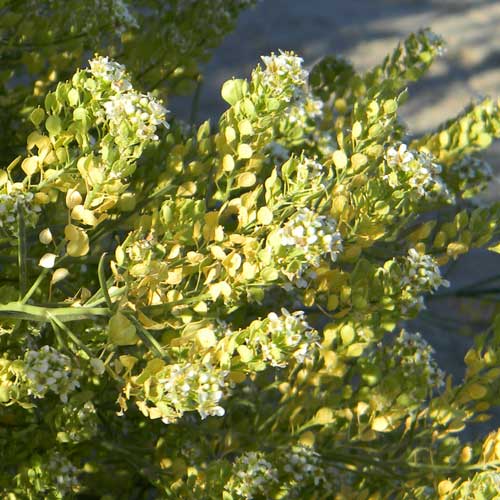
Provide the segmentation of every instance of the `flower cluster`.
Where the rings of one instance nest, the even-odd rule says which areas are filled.
[[[95,407],[91,401],[87,401],[83,405],[71,403],[63,406],[60,413],[56,417],[56,423],[58,431],[57,437],[59,441],[63,442],[78,443],[92,439],[98,433],[98,420]]]
[[[52,450],[43,456],[35,455],[31,460],[27,468],[16,478],[19,486],[27,493],[26,498],[35,498],[34,494],[41,495],[37,498],[66,498],[70,495],[74,494],[79,485],[79,481],[78,477],[79,471],[68,458],[58,451]]]
[[[68,400],[68,395],[80,386],[79,379],[81,375],[81,370],[72,366],[71,359],[50,346],[45,345],[37,351],[31,350],[26,352],[25,359],[25,375],[28,387],[28,393],[38,398],[44,398],[49,391],[59,395],[62,402],[66,403]]]
[[[482,191],[493,178],[493,172],[491,166],[483,160],[473,157],[466,157],[451,167],[451,174],[457,178],[457,189],[462,192],[463,192],[465,197],[470,197]]]
[[[287,455],[287,462],[284,466],[284,471],[290,475],[292,484],[300,488],[304,483],[313,482],[315,486],[326,481],[322,465],[320,455],[312,447],[304,445],[294,445]]]
[[[53,478],[56,490],[62,493],[68,493],[74,490],[78,485],[78,469],[63,455],[57,452],[53,452],[49,457],[46,468],[48,475]]]
[[[112,90],[116,92],[125,92],[132,89],[132,85],[130,81],[129,76],[124,65],[118,63],[106,57],[96,55],[93,59],[89,60],[89,66],[91,74],[98,80],[102,82],[107,82]]]
[[[296,282],[299,287],[308,286],[304,274],[308,267],[318,268],[321,257],[328,255],[331,261],[335,262],[343,249],[342,238],[338,231],[336,220],[328,216],[321,216],[312,210],[304,207],[298,210],[278,231],[281,246],[288,249],[293,254],[299,255],[304,261],[304,265],[295,270],[282,270],[289,280]]]
[[[271,366],[283,367],[287,365],[289,357],[290,352],[298,363],[303,363],[305,359],[311,356],[314,346],[318,341],[318,333],[309,325],[305,319],[305,314],[301,311],[297,311],[293,313],[289,313],[286,309],[282,309],[282,315],[278,316],[276,313],[269,313],[261,328],[269,334],[258,340],[265,360],[270,362]]]
[[[277,471],[271,463],[266,459],[264,454],[259,452],[248,452],[239,456],[234,462],[230,481],[225,485],[224,489],[232,495],[242,499],[251,500],[256,497],[265,496],[274,485],[278,483],[278,476]]]
[[[409,150],[406,144],[403,143],[396,147],[392,146],[387,149],[385,157],[387,164],[392,170],[392,172],[384,176],[391,187],[396,188],[407,186],[417,200],[422,198],[431,201],[438,201],[453,202],[453,197],[441,176],[443,167],[435,162],[433,156],[425,152],[414,152]]]
[[[123,33],[126,29],[135,28],[139,27],[137,20],[131,13],[128,6],[124,0],[111,0],[110,6],[111,16],[114,23],[117,27],[119,34]],[[103,0],[97,0],[98,2]]]
[[[297,179],[304,182],[305,181],[316,182],[325,174],[325,170],[322,164],[315,160],[308,158],[303,158],[299,163],[297,167]]]
[[[0,227],[11,234],[17,232],[17,214],[20,209],[26,226],[31,227],[35,227],[41,210],[41,205],[37,204],[33,193],[14,189],[8,193],[0,194]]]
[[[90,71],[95,78],[103,84],[105,88],[110,88],[111,94],[102,104],[101,120],[108,123],[110,133],[122,151],[137,143],[145,143],[158,140],[157,129],[159,125],[167,126],[165,119],[167,111],[152,95],[140,93],[133,89],[127,74],[123,66],[105,57],[96,56],[93,60],[89,61]]]
[[[445,374],[438,366],[433,357],[435,351],[429,343],[418,332],[412,333],[402,330],[396,338],[391,350],[390,356],[397,360],[406,372],[412,372],[417,370],[421,373],[426,383],[427,387],[435,387],[439,389],[443,388],[445,383]]]
[[[280,51],[279,56],[273,53],[269,56],[262,56],[261,58],[264,63],[265,67],[262,73],[262,81],[263,85],[277,95],[281,95],[283,92],[282,87],[290,86],[295,89],[292,95],[292,99],[297,99],[303,97],[303,87],[307,84],[308,72],[302,67],[303,59],[297,56],[292,52],[288,52]]]
[[[419,253],[416,249],[413,248],[408,250],[408,255],[405,259],[404,263],[405,271],[401,280],[402,297],[409,300],[408,308],[416,307],[420,309],[424,307],[424,300],[422,294],[436,291],[441,286],[449,287],[449,282],[442,278],[439,267],[434,258],[429,255]]]
[[[167,424],[175,422],[186,411],[197,410],[202,420],[209,416],[223,416],[225,412],[224,408],[219,405],[228,388],[227,371],[217,370],[208,362],[196,365],[190,363],[182,364],[172,364],[167,366],[158,379],[159,385],[158,390],[162,392],[162,399],[168,408],[167,414],[162,417],[162,421]]]

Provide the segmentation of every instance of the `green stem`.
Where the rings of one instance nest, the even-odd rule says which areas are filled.
[[[99,261],[98,268],[98,276],[100,287],[102,291],[106,304],[111,311],[114,309],[109,293],[106,280],[104,268],[105,260],[107,254],[103,253]]]
[[[18,256],[19,278],[19,283],[20,297],[23,297],[26,293],[28,285],[27,266],[27,253],[26,230],[25,222],[21,204],[19,204],[17,208],[18,224]]]
[[[30,288],[25,294],[22,298],[20,302],[22,304],[26,304],[27,302],[36,291],[43,280],[47,275],[49,270],[45,269],[44,269],[37,278],[33,284]]]
[[[21,302],[12,302],[5,304],[0,304],[0,318],[6,318],[42,322],[49,322],[51,317],[55,317],[64,322],[93,319],[95,317],[110,317],[110,310],[106,308],[74,307],[44,307],[24,304]]]
[[[137,333],[141,339],[151,351],[161,358],[167,360],[169,359],[161,346],[151,333],[146,329],[143,326],[132,314],[126,314],[127,318],[136,326]]]

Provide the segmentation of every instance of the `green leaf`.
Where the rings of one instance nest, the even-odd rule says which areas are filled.
[[[240,100],[247,94],[248,90],[248,84],[245,80],[239,79],[234,79],[227,81],[223,84],[221,92],[222,98],[231,105],[233,105]]]
[[[61,131],[62,127],[61,126],[61,121],[59,117],[55,115],[50,115],[47,119],[45,123],[46,128],[49,133],[49,135],[54,136],[58,135]]]
[[[108,335],[109,341],[116,345],[123,346],[136,344],[138,339],[136,332],[136,328],[124,314],[119,312],[112,316],[108,325]]]

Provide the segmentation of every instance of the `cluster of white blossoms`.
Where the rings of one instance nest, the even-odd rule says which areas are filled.
[[[124,65],[118,63],[106,57],[96,55],[93,59],[89,60],[90,73],[97,79],[109,83],[111,89],[117,92],[125,92],[132,89],[132,85],[129,79],[129,76]]]
[[[303,254],[307,263],[313,267],[318,267],[322,256],[329,255],[332,262],[336,261],[343,248],[341,235],[337,230],[337,223],[335,219],[327,216],[321,216],[307,207],[304,207],[299,209],[284,225],[279,231],[282,246],[300,250]]]
[[[317,181],[323,177],[324,173],[324,169],[323,165],[316,161],[312,159],[308,158],[303,158],[300,162],[297,167],[297,179],[302,182],[309,181],[312,183]]]
[[[258,452],[247,452],[238,457],[233,464],[232,475],[231,479],[225,486],[225,490],[237,498],[242,498],[247,500],[251,500],[256,497],[261,497],[266,495],[272,487],[278,483],[278,476],[277,471],[269,461],[265,459],[265,454]]]
[[[97,56],[89,62],[90,71],[97,81],[110,90],[109,95],[102,105],[102,112],[99,117],[104,122],[108,123],[110,133],[115,139],[120,139],[120,145],[125,148],[129,146],[128,141],[133,143],[154,141],[158,141],[157,128],[161,125],[168,127],[165,120],[167,111],[152,95],[140,93],[133,89],[124,66],[110,60],[106,57]],[[129,129],[124,138],[124,126]]]
[[[279,56],[273,53],[269,56],[262,56],[261,58],[265,66],[262,72],[262,82],[265,87],[270,89],[274,95],[282,95],[289,86],[293,87],[294,91],[291,95],[291,99],[302,98],[304,93],[304,86],[306,85],[308,77],[308,72],[302,67],[303,59],[297,56],[292,52],[284,51],[280,51]]]
[[[53,15],[55,11],[61,15],[67,16],[68,21],[81,25],[79,28],[89,30],[98,29],[102,30],[107,24],[112,24],[115,29],[116,33],[120,35],[128,29],[139,27],[138,21],[130,11],[128,4],[123,0],[87,0],[81,4],[79,9],[75,9],[73,4],[65,0],[45,0],[43,3],[38,0],[31,0],[31,6],[36,10],[39,15],[44,15],[45,11],[49,11]]]
[[[417,369],[422,372],[426,380],[427,386],[431,387],[442,388],[445,384],[445,374],[439,367],[433,357],[435,351],[431,345],[422,337],[420,333],[410,333],[403,329],[395,340],[394,344],[391,348],[391,358],[398,359],[401,366],[405,367],[406,370],[413,370]]]
[[[91,401],[87,401],[82,405],[75,406],[70,404],[66,405],[62,408],[62,413],[61,424],[58,428],[58,440],[62,442],[78,443],[84,441],[92,439],[98,432],[98,419],[95,407]]]
[[[398,167],[405,172],[410,170],[410,164],[414,159],[414,155],[408,148],[406,144],[402,143],[397,148],[393,146],[389,147],[386,152],[385,158],[388,165],[392,167]]]
[[[56,491],[62,498],[75,490],[79,483],[78,478],[79,469],[76,468],[65,456],[58,452],[53,452],[50,456],[44,467],[44,471],[47,476],[49,484],[52,483],[50,488]]]
[[[313,481],[314,485],[318,485],[322,482],[326,482],[326,480],[323,469],[321,465],[320,456],[312,447],[304,445],[294,445],[287,455],[287,462],[284,466],[284,471],[291,476],[291,480],[299,487],[305,482]]]
[[[288,364],[290,351],[298,363],[303,363],[305,359],[311,356],[313,351],[314,346],[318,343],[318,333],[306,322],[304,312],[298,311],[290,313],[283,307],[281,317],[274,312],[269,313],[261,328],[268,334],[263,339],[259,339],[259,343],[264,359],[270,362],[271,366],[283,367]]]
[[[422,294],[428,292],[434,292],[441,286],[449,287],[449,282],[442,278],[439,267],[434,258],[429,255],[419,253],[416,249],[413,248],[408,250],[408,255],[405,259],[405,273],[401,280],[401,284],[403,295],[410,300],[410,307],[416,306],[419,308],[424,308],[423,298]]]
[[[134,28],[138,28],[139,26],[137,19],[132,15],[127,4],[122,0],[110,0],[110,10],[113,22],[117,27],[117,31],[121,34],[127,29]],[[97,1],[102,3],[102,0],[97,0]]]
[[[453,165],[451,169],[452,173],[456,175],[459,183],[458,188],[462,191],[469,195],[476,194],[484,189],[493,178],[493,171],[490,165],[483,160],[473,157],[466,157],[459,162]]]
[[[41,207],[35,202],[33,193],[29,192],[25,192],[13,189],[8,193],[0,194],[0,228],[6,230],[10,233],[17,231],[17,215],[20,208],[26,226],[34,228],[38,220],[38,216],[41,211]]]
[[[172,410],[172,417],[166,416],[161,420],[167,424],[172,423],[182,416],[185,411],[197,410],[202,420],[209,416],[224,416],[225,410],[219,404],[226,392],[228,387],[227,379],[229,372],[216,369],[208,362],[201,364],[172,364],[167,366],[159,381],[163,392],[162,399]]]
[[[322,100],[316,98],[309,92],[304,92],[304,94],[291,109],[288,117],[289,123],[297,123],[305,127],[308,120],[313,120],[321,116],[322,116],[324,104]]]
[[[81,370],[72,366],[71,359],[50,346],[45,345],[37,351],[31,350],[27,351],[25,355],[25,360],[24,373],[27,381],[28,393],[38,398],[44,398],[49,391],[59,395],[62,402],[67,403],[69,394],[79,387],[79,379],[81,375]]]
[[[392,146],[387,149],[385,157],[387,165],[394,169],[392,173],[384,176],[391,187],[397,188],[405,184],[413,191],[418,199],[437,200],[452,202],[453,198],[441,176],[442,171],[442,167],[434,161],[434,157],[428,153],[422,152],[414,152],[409,150],[406,144],[402,143],[397,148]]]

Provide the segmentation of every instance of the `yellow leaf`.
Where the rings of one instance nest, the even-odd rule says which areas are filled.
[[[357,121],[353,123],[352,130],[352,137],[356,139],[357,138],[361,135],[362,131],[362,124],[358,121]]]
[[[46,253],[40,258],[39,262],[39,266],[44,267],[42,268],[50,269],[54,267],[55,261],[57,257],[58,256],[52,253]]]
[[[344,151],[340,150],[336,150],[333,154],[332,159],[336,167],[341,170],[346,168],[347,164],[347,157]]]
[[[374,431],[381,432],[386,432],[390,430],[391,421],[386,417],[384,416],[379,416],[375,418],[374,418],[372,422],[371,427]]]
[[[212,329],[206,328],[200,330],[196,335],[196,341],[199,346],[203,349],[207,349],[214,346],[217,342],[216,337]]]
[[[59,268],[54,271],[51,281],[51,284],[54,284],[65,279],[69,274],[69,273],[68,269],[64,268]]]
[[[488,247],[488,250],[493,252],[498,253],[500,254],[500,243],[496,243],[498,244]]]
[[[67,246],[66,250],[69,256],[75,257],[79,257],[87,255],[89,251],[89,246],[88,237],[84,240],[80,240],[70,241]]]
[[[229,126],[224,130],[226,141],[229,143],[233,142],[236,138],[236,134],[235,129]]]
[[[39,240],[42,244],[46,245],[50,244],[53,240],[53,237],[51,232],[49,228],[44,228],[39,234]]]
[[[273,214],[271,210],[266,206],[267,207],[262,207],[258,210],[257,215],[257,219],[260,224],[264,225],[268,225],[272,223],[273,219]]]
[[[82,196],[78,190],[74,189],[69,189],[66,194],[66,206],[70,209],[72,209],[77,206],[82,204],[83,199]]]
[[[244,280],[250,280],[254,278],[257,272],[257,266],[248,262],[244,262],[242,268],[242,276]]]
[[[317,411],[315,416],[314,419],[318,424],[325,425],[333,422],[334,421],[334,417],[333,412],[330,408],[326,407],[323,407]]]
[[[240,187],[247,188],[245,187],[250,187],[254,185],[256,181],[256,175],[250,172],[245,172],[237,176],[237,186]]]
[[[253,353],[248,347],[244,345],[240,345],[239,347],[238,345],[237,351],[240,356],[242,362],[245,363],[250,362],[253,358]]]
[[[22,162],[21,166],[22,170],[26,173],[27,176],[31,176],[37,172],[39,167],[39,165],[38,167],[39,161],[38,156],[34,156],[27,158]]]
[[[209,288],[209,293],[214,301],[218,299],[221,295],[226,298],[230,296],[232,291],[230,286],[227,282],[223,281],[221,282],[215,283],[210,285]]]
[[[231,172],[233,169],[234,171],[235,163],[234,159],[230,154],[226,154],[223,158],[222,163],[222,167],[225,172]]]
[[[340,333],[342,340],[345,345],[348,345],[352,343],[355,337],[355,333],[353,327],[350,325],[346,325],[341,328]]]
[[[182,267],[179,267],[168,272],[166,283],[172,285],[176,285],[181,283],[182,281],[183,275],[183,271]]]
[[[454,487],[454,484],[449,480],[442,480],[438,485],[438,493],[441,497],[442,496],[446,495],[452,491]]]
[[[486,387],[480,384],[476,383],[475,383],[468,386],[466,386],[467,393],[469,394],[472,399],[477,399],[475,400],[481,399],[485,397],[488,391]]]
[[[244,119],[238,123],[238,128],[241,135],[242,136],[248,135],[252,135],[253,133],[253,128],[250,121],[248,119]]]
[[[135,326],[130,322],[126,316],[119,312],[112,316],[108,325],[108,335],[109,341],[116,345],[123,346],[136,344],[138,339]]]
[[[366,156],[364,154],[360,153],[355,153],[351,158],[351,163],[354,169],[356,170],[360,168],[366,164],[368,160]]]
[[[250,145],[242,143],[238,146],[237,150],[239,159],[249,159],[253,156],[253,151]]]

